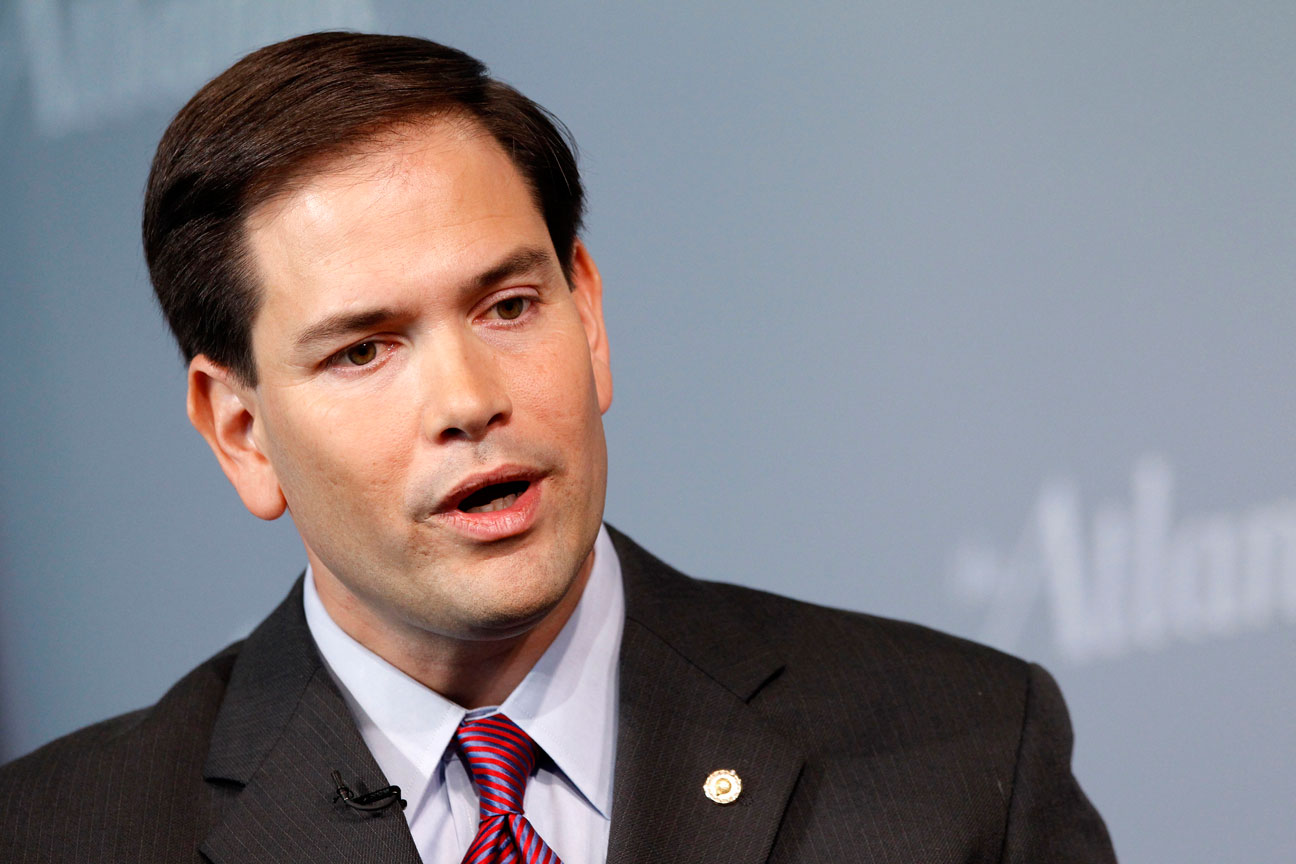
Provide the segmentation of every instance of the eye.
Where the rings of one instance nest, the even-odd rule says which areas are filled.
[[[375,360],[378,354],[378,346],[376,342],[369,341],[356,344],[344,350],[337,355],[337,362],[342,364],[359,367],[368,365]]]
[[[523,296],[515,296],[500,301],[491,308],[501,320],[514,320],[520,317],[527,309],[532,301],[528,298]]]

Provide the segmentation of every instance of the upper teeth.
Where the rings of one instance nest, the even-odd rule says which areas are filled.
[[[473,513],[485,513],[505,509],[515,503],[518,497],[517,493],[513,493],[500,498],[497,498],[486,504],[476,507],[469,508],[464,512]]]

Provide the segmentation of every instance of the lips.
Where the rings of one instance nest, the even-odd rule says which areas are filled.
[[[528,530],[535,521],[540,501],[544,475],[536,470],[517,466],[504,466],[492,471],[470,477],[441,499],[429,519],[471,539],[490,542],[518,535]]]
[[[487,485],[473,492],[460,501],[456,509],[468,513],[477,513],[492,512],[505,509],[513,504],[521,494],[525,493],[530,484],[527,479]]]
[[[444,496],[435,507],[433,513],[440,514],[476,508],[513,493],[522,494],[527,487],[540,479],[543,473],[533,469],[521,466],[501,466],[501,467],[469,477]]]

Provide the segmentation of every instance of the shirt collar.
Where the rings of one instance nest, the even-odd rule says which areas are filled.
[[[500,707],[500,711],[519,725],[549,756],[566,777],[605,818],[610,818],[618,707],[618,666],[624,622],[624,592],[619,562],[606,528],[601,528],[595,544],[595,560],[580,602],[560,633],[541,658]]]
[[[594,548],[594,564],[580,600],[558,636],[498,710],[518,724],[547,753],[562,774],[606,818],[610,818],[617,721],[618,661],[624,622],[624,594],[620,565],[606,528],[601,527]],[[337,684],[365,741],[388,780],[401,787],[413,810],[439,780],[438,767],[466,710],[416,681],[347,635],[326,612],[314,586],[313,575],[308,568],[303,590],[306,621],[325,664]],[[493,712],[479,708],[473,716]]]

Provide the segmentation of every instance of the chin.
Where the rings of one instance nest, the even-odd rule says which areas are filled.
[[[529,631],[545,620],[565,598],[579,575],[579,568],[573,573],[558,572],[551,568],[535,568],[514,564],[504,572],[481,573],[459,583],[458,590],[451,588],[451,594],[424,595],[414,613],[428,629],[471,640],[488,640],[510,638]],[[519,581],[516,574],[528,571],[532,578]]]
[[[552,598],[534,599],[530,602],[508,602],[486,603],[471,609],[459,609],[458,621],[446,623],[444,618],[446,610],[443,606],[434,611],[444,626],[440,627],[433,625],[431,629],[438,630],[462,639],[472,641],[487,641],[512,638],[530,631],[546,619],[558,605],[564,595],[560,594]]]
[[[484,628],[495,631],[511,629],[529,629],[544,620],[565,598],[575,582],[575,574],[559,576],[555,575],[541,583],[524,586],[524,590],[513,590],[491,598],[481,607],[478,619]]]

